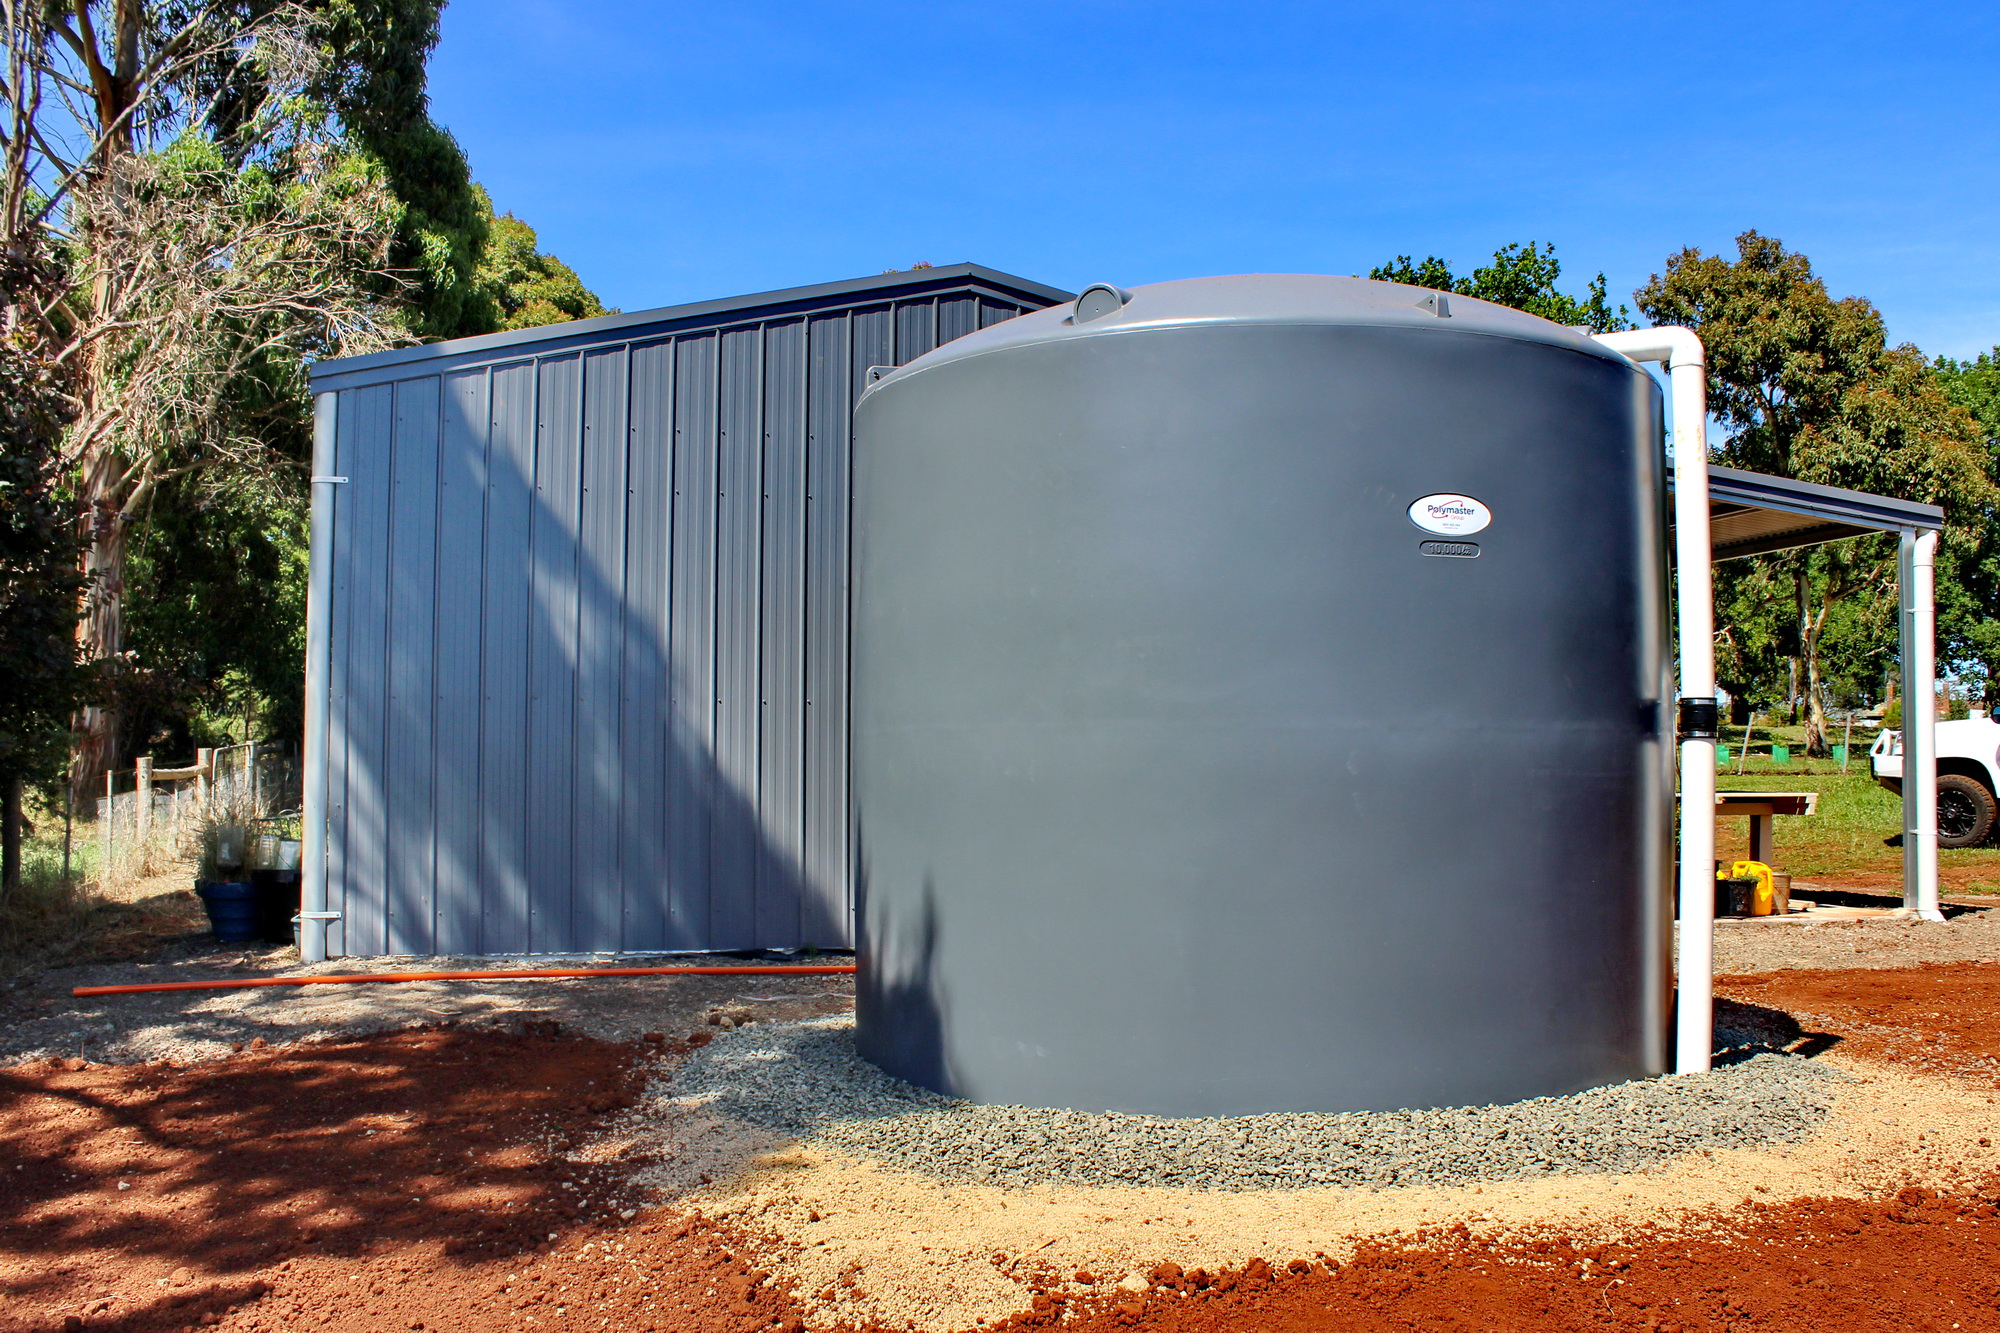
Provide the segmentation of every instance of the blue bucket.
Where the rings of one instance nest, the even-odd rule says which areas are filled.
[[[256,887],[250,882],[204,882],[197,884],[197,892],[204,902],[214,935],[218,941],[232,943],[256,941],[261,933]]]

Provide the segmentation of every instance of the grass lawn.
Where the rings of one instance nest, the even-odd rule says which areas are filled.
[[[1900,798],[1874,784],[1869,769],[1865,740],[1857,733],[1846,773],[1831,759],[1804,760],[1803,728],[1775,728],[1779,744],[1790,742],[1792,761],[1775,765],[1768,756],[1774,729],[1759,727],[1744,772],[1739,776],[1741,729],[1729,729],[1730,764],[1717,775],[1719,790],[1815,791],[1821,794],[1816,814],[1810,817],[1779,817],[1775,822],[1777,868],[1816,882],[1850,888],[1879,888],[1900,893],[1902,850],[1885,842],[1901,833]],[[2000,894],[2000,846],[1940,850],[1940,890],[1946,894]],[[1748,818],[1717,820],[1717,855],[1726,861],[1747,856]]]

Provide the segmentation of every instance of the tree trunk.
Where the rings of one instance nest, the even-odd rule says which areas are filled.
[[[71,772],[72,799],[85,800],[101,786],[104,773],[118,765],[119,745],[115,665],[123,649],[123,603],[129,470],[102,434],[86,447],[82,460],[82,522],[87,525],[84,570],[90,581],[77,635],[84,661],[100,665],[107,677],[100,681],[99,703],[83,710]],[[135,150],[128,110],[136,101],[140,66],[139,42],[146,20],[144,0],[113,0],[107,51],[79,5],[84,49],[83,66],[90,83],[99,129],[108,136],[90,173],[122,189],[124,163]],[[79,366],[80,419],[94,430],[100,383],[110,372],[100,347],[91,347]],[[91,296],[95,318],[101,323],[110,315],[109,265],[97,263]],[[77,218],[86,250],[95,244],[87,210]]]
[[[1797,643],[1796,651],[1790,662],[1790,722],[1795,726],[1799,722],[1806,680],[1810,674],[1808,638],[1809,583],[1807,569],[1807,555],[1801,551],[1792,558],[1794,587]],[[1808,754],[1811,738],[1808,732]]]
[[[1805,557],[1801,556],[1799,565],[1795,571],[1795,588],[1798,601],[1800,657],[1804,668],[1804,709],[1806,722],[1805,751],[1807,757],[1829,757],[1831,752],[1827,742],[1828,724],[1825,712],[1818,652],[1827,611],[1823,607],[1817,617],[1811,616],[1810,589]]]
[[[1829,725],[1824,707],[1816,652],[1807,659],[1806,726],[1806,753],[1808,757],[1828,757],[1832,754],[1828,741]]]
[[[20,891],[22,875],[22,786],[19,777],[0,777],[0,895],[11,903]]]
[[[123,513],[123,497],[116,492],[125,473],[117,457],[102,447],[87,462],[84,479],[85,521],[88,525],[85,571],[91,580],[77,633],[84,660],[105,665],[108,677],[98,703],[82,710],[71,788],[80,803],[101,786],[104,772],[118,766],[119,746],[115,664],[123,649],[123,604],[127,522]]]

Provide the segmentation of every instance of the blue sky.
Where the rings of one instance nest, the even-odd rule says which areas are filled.
[[[630,310],[966,259],[1072,289],[1099,279],[1129,285],[1218,272],[1360,272],[1399,253],[1443,255],[1465,272],[1505,241],[1555,242],[1571,291],[1602,269],[1624,299],[1681,246],[1730,251],[1735,234],[1754,227],[1809,255],[1836,295],[1866,295],[1885,311],[1893,339],[1960,356],[2000,344],[2000,6],[1960,4],[1221,4],[1084,0],[959,4],[462,0],[448,8],[431,76],[434,115],[457,135],[499,208],[517,213],[609,303]]]

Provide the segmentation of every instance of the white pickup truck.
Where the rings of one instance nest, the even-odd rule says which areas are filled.
[[[1993,834],[2000,809],[1994,792],[2000,789],[2000,723],[1981,713],[1966,719],[1936,723],[1938,844],[1942,847],[1968,847],[1985,843]],[[1901,732],[1884,730],[1870,749],[1871,771],[1878,784],[1900,795],[1904,776]]]

